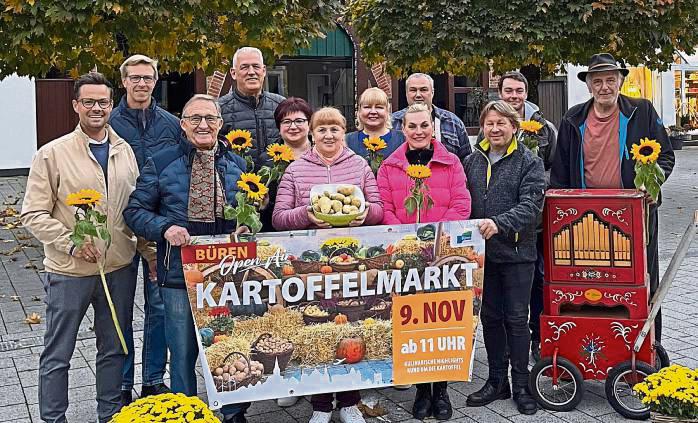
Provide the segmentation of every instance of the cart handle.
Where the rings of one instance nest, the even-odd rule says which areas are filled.
[[[658,288],[650,302],[651,306],[650,313],[636,340],[633,348],[636,353],[640,351],[642,345],[650,330],[663,301],[666,296],[677,273],[683,261],[698,230],[698,209],[694,213],[693,220],[688,226],[681,239],[661,280]]]

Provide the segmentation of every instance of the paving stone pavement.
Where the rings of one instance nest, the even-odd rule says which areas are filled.
[[[30,325],[23,321],[32,312],[44,316],[44,292],[40,276],[42,269],[42,247],[18,222],[11,208],[19,210],[24,191],[25,177],[0,178],[0,286],[0,422],[9,421],[19,423],[40,422],[38,408],[38,357],[42,350],[42,339],[45,329],[44,323]],[[542,410],[532,417],[519,415],[512,400],[498,401],[486,407],[470,408],[465,406],[466,395],[480,388],[487,376],[486,356],[480,335],[478,335],[473,383],[450,383],[451,399],[455,408],[452,422],[500,422],[573,423],[626,421],[611,409],[605,398],[603,384],[586,382],[584,399],[574,412],[558,413]],[[673,362],[698,368],[698,288],[694,278],[698,271],[698,240],[690,250],[663,305],[664,321],[664,344]],[[677,163],[674,173],[664,187],[664,202],[660,210],[660,260],[662,274],[694,212],[698,207],[698,147],[677,151]],[[71,366],[70,375],[68,421],[73,422],[96,422],[95,381],[95,360],[96,352],[91,309],[82,324]],[[279,408],[274,400],[254,403],[247,414],[249,423],[274,422],[306,422],[312,413],[309,401],[303,398],[293,407]],[[409,415],[415,390],[400,391],[389,389],[363,391],[364,400],[377,399],[389,412],[383,421],[402,422],[417,422]],[[140,391],[140,364],[143,316],[142,280],[140,279],[134,315],[136,365],[136,393]],[[199,368],[199,397],[206,399],[201,372]],[[381,421],[373,418],[367,421]]]

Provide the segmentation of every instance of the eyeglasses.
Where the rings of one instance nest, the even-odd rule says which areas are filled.
[[[200,125],[201,121],[204,119],[207,125],[212,126],[218,123],[221,118],[220,116],[210,115],[203,116],[199,115],[192,115],[190,116],[182,116],[182,119],[187,120],[191,124],[195,126]]]
[[[83,98],[83,99],[76,100],[86,108],[91,109],[96,105],[94,104],[98,104],[101,109],[105,109],[109,107],[112,103],[112,99],[102,99],[96,100],[98,99]]]
[[[280,122],[282,126],[291,128],[290,127],[294,124],[296,125],[295,126],[299,127],[308,122],[308,119],[300,118],[293,120],[289,119],[285,119]]]
[[[129,75],[128,78],[131,83],[139,83],[142,79],[146,84],[150,84],[154,82],[155,80],[156,79],[152,76],[142,75]]]

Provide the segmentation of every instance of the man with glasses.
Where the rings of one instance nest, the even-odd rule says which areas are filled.
[[[218,100],[222,111],[223,123],[222,136],[235,129],[251,131],[253,145],[250,151],[255,164],[255,171],[268,162],[269,158],[266,153],[267,146],[280,141],[279,131],[274,120],[274,112],[279,103],[285,99],[284,97],[264,90],[264,81],[266,74],[266,69],[261,51],[252,47],[242,47],[236,51],[233,57],[230,72],[235,84],[232,91]]]
[[[103,262],[108,287],[122,331],[131,325],[136,276],[132,262],[138,240],[126,225],[122,214],[138,177],[137,161],[131,148],[107,123],[112,106],[112,86],[100,73],[91,73],[82,76],[75,82],[73,108],[79,117],[79,123],[74,131],[43,146],[34,157],[27,182],[21,217],[22,224],[44,245],[44,288],[46,292],[46,329],[39,367],[38,389],[40,418],[47,422],[65,422],[68,405],[68,372],[81,322],[91,304],[94,311],[94,329],[97,340],[96,369],[97,412],[100,423],[106,423],[121,408],[120,393],[124,355],[111,315],[97,262]],[[71,239],[75,221],[75,207],[65,203],[67,195],[83,189],[94,189],[102,195],[95,209],[108,215],[107,226],[112,240],[107,248],[102,241],[87,242],[78,247]],[[156,253],[144,243],[139,243],[139,251],[153,261]]]
[[[147,159],[165,147],[176,145],[180,130],[177,118],[159,106],[152,96],[158,77],[157,61],[143,55],[133,55],[125,60],[120,67],[121,79],[126,92],[119,104],[111,113],[110,124],[117,133],[126,140],[134,151],[139,169],[143,168]],[[150,264],[137,255],[134,259],[135,269],[142,262],[144,285],[144,320],[142,350],[142,382],[141,397],[170,392],[163,380],[167,358],[164,327],[164,306],[155,280],[150,278],[151,273],[155,276],[154,263]],[[122,385],[122,403],[127,406],[132,400],[132,393],[134,382],[134,362],[133,331],[130,325],[125,333],[129,352],[124,365],[124,373]]]
[[[184,132],[178,146],[165,148],[147,160],[124,214],[127,223],[136,233],[157,244],[157,280],[164,304],[166,341],[170,354],[171,391],[192,396],[197,395],[197,381],[194,370],[199,351],[182,269],[180,248],[190,243],[191,236],[229,234],[236,230],[236,221],[225,219],[223,211],[226,204],[236,207],[235,196],[238,190],[237,182],[245,167],[245,161],[233,152],[228,144],[217,140],[222,123],[219,105],[213,97],[197,93],[184,107],[180,125]],[[247,404],[236,404],[223,407],[226,423],[244,423]]]
[[[586,102],[570,108],[561,121],[557,143],[557,148],[551,169],[550,184],[552,188],[575,188],[592,189],[615,188],[635,189],[635,164],[630,152],[633,144],[639,144],[642,138],[654,139],[662,146],[657,162],[666,178],[670,176],[675,162],[674,153],[661,120],[650,101],[642,98],[631,98],[620,94],[620,89],[629,70],[618,66],[614,57],[606,52],[591,56],[587,71],[578,73],[578,78],[586,84],[592,98]],[[650,295],[654,294],[659,284],[658,241],[658,207],[661,203],[661,194],[656,204],[648,197],[650,202],[648,220],[647,270],[650,281]],[[661,313],[655,319],[655,341],[661,341]]]

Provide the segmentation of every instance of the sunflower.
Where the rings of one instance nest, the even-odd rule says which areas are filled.
[[[409,177],[413,179],[425,179],[431,177],[431,172],[430,168],[424,165],[409,165],[406,172]]]
[[[294,160],[294,155],[292,150],[287,145],[283,144],[271,144],[267,149],[267,154],[272,158],[274,162],[284,161],[285,162],[290,162]]]
[[[525,132],[532,133],[538,133],[539,130],[542,129],[543,125],[539,122],[532,120],[521,121],[520,126],[521,130]]]
[[[364,146],[370,151],[375,152],[385,149],[387,145],[383,139],[379,137],[368,137],[363,142]]]
[[[238,187],[244,191],[248,199],[261,201],[267,193],[268,189],[261,181],[260,176],[254,173],[243,173],[237,183]]]
[[[244,130],[231,130],[225,137],[228,141],[232,149],[236,150],[238,152],[243,151],[248,148],[252,147],[252,136],[250,131]]]
[[[91,189],[83,189],[75,193],[72,193],[67,196],[65,201],[68,206],[84,206],[82,205],[93,206],[98,204],[102,197],[101,193],[95,190]]]
[[[633,144],[631,151],[633,155],[633,159],[637,162],[641,162],[643,164],[651,164],[656,162],[658,158],[661,151],[661,145],[655,140],[651,140],[647,138],[640,139],[640,144]]]

